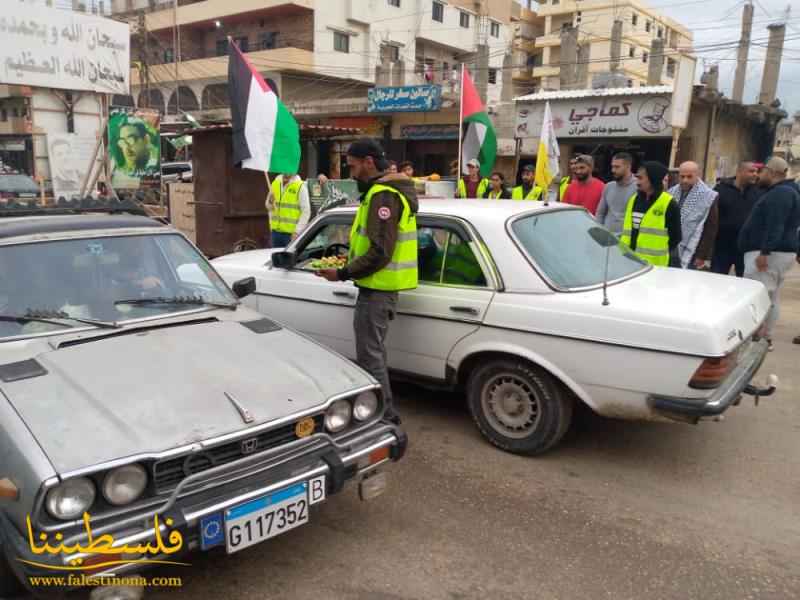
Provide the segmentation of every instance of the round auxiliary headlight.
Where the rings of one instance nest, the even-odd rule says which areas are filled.
[[[96,495],[94,483],[88,478],[82,477],[67,480],[53,488],[47,493],[46,502],[47,511],[54,517],[63,520],[69,520],[82,516],[93,504]]]
[[[325,426],[327,430],[333,433],[341,431],[350,423],[352,411],[350,403],[346,400],[336,400],[328,409],[325,416]]]
[[[374,391],[367,391],[358,395],[353,406],[353,416],[358,421],[366,421],[375,415],[378,409],[379,402],[377,396]]]
[[[103,481],[102,490],[104,498],[110,503],[116,506],[126,505],[139,498],[143,492],[147,484],[147,475],[145,470],[140,464],[130,464],[112,470],[107,473]]]

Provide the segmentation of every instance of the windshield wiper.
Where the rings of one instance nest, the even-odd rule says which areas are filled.
[[[0,315],[0,321],[9,322],[15,322],[23,324],[31,322],[37,322],[66,327],[67,325],[53,319],[69,320],[102,328],[117,329],[122,327],[115,323],[106,321],[84,318],[73,316],[63,311],[49,310],[32,310],[28,309],[23,315]]]
[[[174,297],[163,297],[145,298],[121,300],[115,301],[114,305],[127,304],[142,306],[155,305],[202,305],[236,310],[238,303],[232,303],[212,302],[198,296],[176,296]]]

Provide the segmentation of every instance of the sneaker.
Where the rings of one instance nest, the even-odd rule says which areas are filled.
[[[774,345],[772,340],[768,338],[767,337],[768,347],[768,351],[771,352],[774,350]]]

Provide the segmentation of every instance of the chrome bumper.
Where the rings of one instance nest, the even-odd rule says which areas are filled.
[[[737,404],[742,394],[747,394],[759,397],[768,396],[775,392],[778,385],[777,376],[769,375],[770,385],[766,388],[759,388],[750,384],[752,378],[760,368],[768,352],[768,344],[764,339],[750,344],[736,367],[721,386],[715,392],[710,399],[695,399],[655,395],[649,396],[648,403],[654,411],[663,416],[675,420],[694,423],[698,422],[701,418],[719,416],[731,406]]]

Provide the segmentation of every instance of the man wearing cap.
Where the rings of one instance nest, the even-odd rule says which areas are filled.
[[[380,145],[370,139],[362,139],[351,144],[347,152],[347,161],[351,177],[358,182],[361,203],[351,229],[348,262],[344,268],[320,270],[316,274],[330,281],[343,281],[352,279],[359,291],[354,313],[354,322],[357,362],[381,383],[387,408],[386,417],[399,424],[399,418],[393,410],[385,344],[389,323],[395,317],[399,291],[416,288],[418,280],[418,260],[416,218],[418,204],[413,181],[403,173],[387,174],[388,162]]]
[[[574,178],[568,186],[561,201],[565,203],[582,206],[593,215],[595,215],[600,202],[604,187],[604,183],[600,180],[593,177],[592,172],[594,165],[594,160],[590,155],[582,154],[576,157],[574,170]]]
[[[467,162],[468,175],[459,179],[457,189],[457,198],[483,198],[486,191],[490,184],[488,178],[481,178],[480,173],[480,162],[474,158]]]
[[[744,254],[744,277],[762,282],[767,289],[772,303],[766,322],[758,334],[767,339],[771,351],[773,330],[779,315],[779,294],[787,273],[794,264],[798,251],[798,229],[800,225],[800,195],[792,181],[786,179],[789,164],[780,157],[771,157],[759,173],[759,183],[767,189],[753,208],[739,235],[739,248]]]
[[[522,184],[513,188],[511,196],[513,200],[540,200],[542,195],[542,188],[534,184],[535,176],[535,166],[528,164],[523,167],[521,176],[522,180]]]

